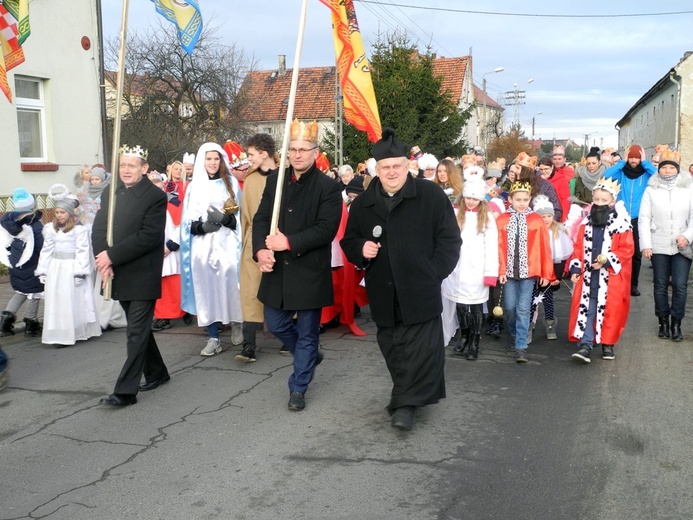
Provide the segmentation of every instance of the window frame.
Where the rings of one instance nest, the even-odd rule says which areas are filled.
[[[35,157],[23,157],[21,149],[21,138],[19,153],[21,163],[46,163],[48,159],[47,127],[46,114],[45,79],[31,76],[15,75],[15,91],[18,91],[16,84],[17,80],[38,83],[38,99],[34,99],[21,97],[17,94],[15,96],[15,106],[18,118],[20,110],[38,112],[39,116],[39,133],[41,156]],[[18,121],[18,133],[19,131],[19,119]]]

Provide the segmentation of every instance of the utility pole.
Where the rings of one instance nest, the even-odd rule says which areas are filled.
[[[520,105],[524,105],[526,97],[526,91],[517,89],[517,83],[514,83],[514,90],[505,92],[504,95],[504,102],[506,106],[511,106],[511,105],[515,107],[514,116],[514,126],[519,129],[520,125],[519,121],[520,117]],[[527,83],[532,83],[535,79],[529,79]]]
[[[337,67],[335,67],[335,133],[334,131],[335,139],[335,161],[339,167],[344,163],[343,156],[343,98],[340,79]]]

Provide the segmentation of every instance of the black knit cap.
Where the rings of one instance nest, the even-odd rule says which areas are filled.
[[[372,156],[378,161],[389,158],[407,157],[409,153],[409,147],[395,139],[395,130],[386,127],[383,131],[381,140],[375,143],[372,150]]]
[[[676,161],[672,160],[664,160],[659,163],[657,167],[658,171],[665,165],[671,165],[675,167],[678,173],[679,172],[680,174],[680,166]]]

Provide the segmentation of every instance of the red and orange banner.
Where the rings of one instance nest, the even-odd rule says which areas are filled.
[[[345,119],[356,128],[367,133],[369,141],[374,142],[378,141],[381,137],[382,132],[375,94],[372,82],[370,64],[366,56],[356,17],[353,0],[319,0],[332,11],[332,22],[337,68],[342,89]]]

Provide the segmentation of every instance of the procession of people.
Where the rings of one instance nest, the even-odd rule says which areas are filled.
[[[416,410],[446,397],[444,368],[447,355],[472,361],[483,359],[484,337],[507,331],[507,349],[518,365],[529,362],[540,307],[547,339],[574,342],[574,363],[589,364],[598,345],[603,360],[615,360],[627,322],[631,297],[638,297],[641,257],[651,260],[654,271],[654,312],[660,327],[652,336],[681,342],[689,273],[693,256],[693,191],[691,175],[681,172],[678,152],[660,146],[655,168],[638,144],[628,148],[614,165],[612,154],[593,148],[576,170],[566,164],[565,147],[557,145],[550,157],[540,158],[521,153],[508,166],[499,158],[486,166],[473,155],[441,158],[399,141],[394,130],[386,129],[359,166],[338,165],[336,180],[319,148],[319,130],[316,122],[293,121],[287,150],[278,150],[270,134],[255,134],[242,143],[206,143],[170,164],[168,175],[150,171],[146,149],[125,144],[119,152],[119,171],[109,175],[102,164],[79,169],[73,193],[63,184],[50,188],[55,218],[43,226],[33,195],[18,187],[13,194],[14,209],[0,220],[0,262],[8,266],[14,295],[1,315],[0,334],[13,335],[18,312],[26,301],[25,334],[60,348],[99,336],[111,327],[126,327],[126,359],[112,393],[100,401],[115,408],[136,404],[138,392],[154,390],[171,379],[155,335],[181,321],[203,328],[206,342],[194,345],[205,358],[233,348],[237,362],[258,362],[257,332],[264,329],[280,341],[280,353],[294,358],[288,381],[288,411],[304,411],[309,387],[323,358],[319,337],[324,328],[345,324],[354,335],[366,334],[353,321],[366,305],[377,330],[377,341],[393,383],[387,408],[393,427],[409,431],[415,424]],[[573,293],[566,337],[558,338],[553,293],[562,288]],[[111,243],[108,239],[109,183],[116,183]],[[109,283],[113,300],[104,300],[100,288]],[[224,345],[220,332],[231,329],[231,345]],[[286,153],[286,171],[278,171],[281,153]],[[41,324],[38,311],[42,299],[45,308]]]

